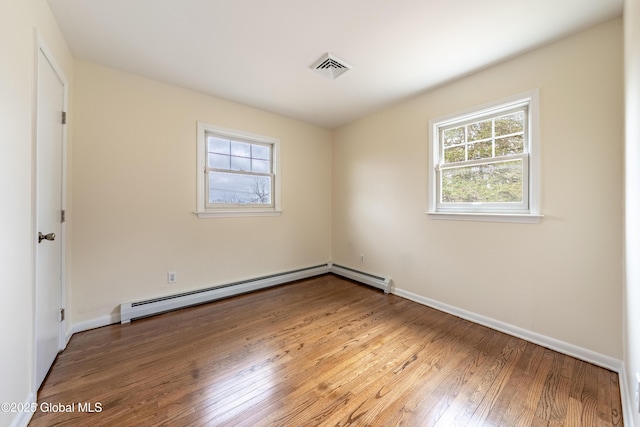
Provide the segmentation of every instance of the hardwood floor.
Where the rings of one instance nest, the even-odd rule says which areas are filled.
[[[39,394],[40,408],[67,410],[71,412],[36,412],[29,426],[317,426],[622,426],[618,377],[615,373],[421,305],[331,275],[327,275],[133,322],[129,325],[114,325],[74,335],[66,350],[59,355]]]

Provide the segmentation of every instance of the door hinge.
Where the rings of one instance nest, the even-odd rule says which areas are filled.
[[[64,223],[66,220],[66,212],[65,210],[61,210],[61,217],[60,222]]]
[[[65,125],[66,123],[67,125],[67,113],[64,111],[62,111],[61,120],[61,124]]]
[[[65,310],[66,309],[62,308],[60,310],[60,322],[64,321],[65,319]]]

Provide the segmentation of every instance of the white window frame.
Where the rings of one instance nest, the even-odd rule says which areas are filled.
[[[539,91],[535,89],[527,92],[485,104],[481,106],[429,120],[429,174],[428,215],[434,219],[536,223],[543,217],[540,213],[539,132]],[[525,128],[525,142],[524,153],[504,157],[505,161],[523,159],[523,184],[526,199],[521,204],[491,203],[440,203],[441,193],[441,170],[452,167],[442,161],[441,129],[458,126],[517,109],[526,107],[527,117]],[[465,162],[468,166],[477,163],[486,163],[487,158],[476,162],[472,161]],[[495,158],[499,161],[504,158]]]
[[[265,216],[281,215],[281,208],[280,140],[276,138],[224,127],[202,122],[197,122],[197,202],[196,213],[199,218],[220,217]],[[207,147],[206,138],[210,133],[224,138],[262,145],[270,145],[272,157],[272,205],[213,204],[208,203],[208,190]]]

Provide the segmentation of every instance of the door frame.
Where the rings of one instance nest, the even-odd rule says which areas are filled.
[[[44,66],[51,67],[63,86],[63,111],[68,112],[68,98],[69,86],[67,78],[55,58],[52,52],[48,47],[39,31],[35,28],[34,68],[34,83],[32,117],[32,165],[31,170],[32,188],[31,192],[32,216],[32,260],[31,264],[32,278],[33,346],[32,355],[32,388],[35,396],[37,396],[36,379],[37,362],[36,358],[37,344],[37,309],[36,305],[37,279],[37,270],[36,259],[38,231],[37,227],[38,213],[37,196],[38,192],[37,184],[38,124],[37,118],[38,106],[38,70]],[[65,320],[60,322],[59,329],[58,349],[63,351],[71,335],[67,333],[66,325],[69,321],[66,306],[66,221],[61,223],[61,233],[60,240],[61,250],[60,257],[61,269],[60,292],[60,308],[65,310]],[[61,180],[61,210],[67,211],[67,126],[62,125]],[[42,64],[40,58],[40,51],[48,63]]]

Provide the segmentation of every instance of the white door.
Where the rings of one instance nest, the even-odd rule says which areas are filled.
[[[40,48],[38,55],[37,96],[36,175],[36,282],[35,345],[36,367],[36,390],[40,387],[61,347],[61,333],[60,312],[62,305],[62,175],[63,130],[62,115],[64,104],[64,83]]]

